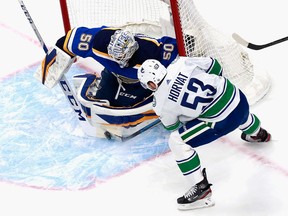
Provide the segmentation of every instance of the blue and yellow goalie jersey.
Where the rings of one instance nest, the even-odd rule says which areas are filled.
[[[84,58],[91,57],[94,59],[111,72],[124,77],[137,80],[137,70],[146,59],[156,59],[161,62],[164,66],[168,66],[178,55],[178,50],[176,40],[177,39],[165,36],[158,39],[152,38],[141,34],[135,35],[135,39],[138,43],[139,47],[129,61],[128,67],[121,68],[117,62],[111,57],[108,54],[107,48],[109,44],[111,37],[118,28],[113,28],[105,26],[94,28],[80,27],[72,29],[63,37],[57,41],[56,45],[67,53],[72,56],[79,56]]]

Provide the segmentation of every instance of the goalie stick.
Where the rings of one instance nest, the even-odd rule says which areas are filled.
[[[283,42],[288,40],[288,36],[271,42],[266,44],[259,45],[255,44],[252,43],[247,41],[241,37],[241,36],[236,33],[233,33],[232,36],[234,40],[243,46],[254,50],[258,50],[266,48]]]
[[[161,122],[160,119],[156,119],[156,120],[147,125],[139,130],[128,136],[124,137],[119,136],[114,134],[112,134],[108,131],[107,131],[104,133],[107,139],[110,140],[113,136],[115,139],[119,139],[124,142],[125,141],[127,141],[133,138],[142,133],[155,126]]]
[[[72,88],[71,89],[71,85],[65,76],[66,75],[63,75],[59,82],[60,87],[66,97],[67,98],[70,105],[77,117],[80,122],[81,126],[84,127],[88,128],[90,132],[90,130],[94,131],[94,130],[88,121],[86,116],[81,106],[78,101],[76,96]],[[32,18],[23,1],[22,0],[18,0],[19,3],[34,32],[36,35],[43,49],[46,54],[48,53],[48,49],[37,28]],[[132,134],[126,137],[123,137],[112,134],[106,130],[105,135],[108,140],[110,135],[110,137],[115,137],[120,138],[121,141],[125,141],[130,139],[136,136],[153,127],[161,121],[158,118],[157,120],[151,123]]]

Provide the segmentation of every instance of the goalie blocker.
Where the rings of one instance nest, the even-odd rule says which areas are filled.
[[[74,61],[75,57],[71,58],[72,57],[57,47],[56,46],[54,47],[48,51],[41,65],[36,71],[34,75],[35,78],[48,88],[50,89],[54,87],[59,81],[64,74],[69,70],[71,66]]]

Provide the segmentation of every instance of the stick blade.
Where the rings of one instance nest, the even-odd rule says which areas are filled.
[[[248,47],[249,43],[239,35],[237,33],[233,33],[232,36],[233,39],[238,43],[245,47]]]

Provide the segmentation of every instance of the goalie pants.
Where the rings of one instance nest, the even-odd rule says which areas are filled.
[[[101,76],[100,87],[96,94],[96,98],[101,99],[105,99],[109,101],[110,102],[110,106],[123,107],[129,107],[134,105],[144,100],[153,93],[152,92],[152,91],[145,89],[141,86],[140,82],[129,84],[122,82],[115,76],[109,71],[105,69],[101,72]]]

